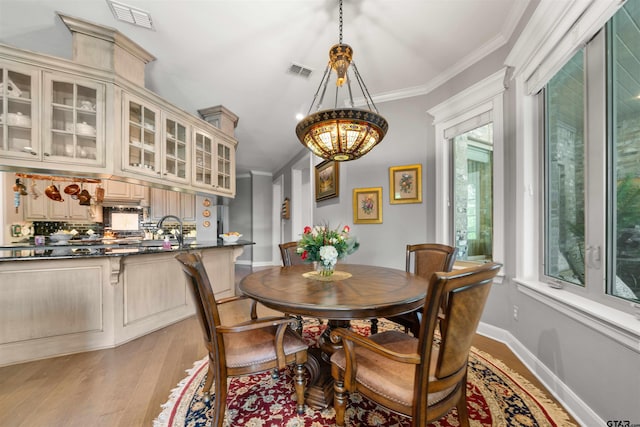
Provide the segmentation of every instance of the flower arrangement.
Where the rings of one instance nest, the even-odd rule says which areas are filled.
[[[318,262],[319,270],[322,275],[331,275],[338,259],[343,259],[345,256],[354,252],[358,249],[359,244],[355,238],[350,235],[350,228],[346,225],[341,228],[332,229],[327,225],[311,227],[306,225],[302,237],[298,242],[297,252],[304,261],[313,262]]]

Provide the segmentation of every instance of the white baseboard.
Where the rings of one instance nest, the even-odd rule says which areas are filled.
[[[529,370],[547,389],[554,397],[573,417],[581,426],[587,426],[606,425],[606,422],[602,419],[583,401],[558,377],[531,352],[508,331],[485,323],[480,322],[477,332],[482,335],[503,343],[508,346],[511,350]]]
[[[250,260],[237,260],[236,259],[235,264],[239,265],[243,265],[250,266],[252,265],[252,261]]]
[[[253,268],[254,267],[261,267],[272,266],[274,265],[272,261],[264,261],[262,262],[254,262],[251,264]]]

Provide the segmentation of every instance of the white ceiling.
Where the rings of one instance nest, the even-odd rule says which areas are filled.
[[[198,115],[196,110],[222,104],[240,117],[235,137],[239,140],[237,163],[239,173],[254,170],[274,172],[302,149],[295,135],[296,113],[307,113],[327,63],[329,48],[338,41],[338,1],[331,0],[119,0],[119,2],[150,13],[155,30],[148,30],[118,21],[113,16],[106,0],[0,0],[0,43],[69,58],[71,54],[71,35],[54,12],[58,12],[117,29],[157,58],[147,66],[146,86],[180,108]],[[425,93],[506,43],[530,0],[344,0],[344,41],[354,48],[354,60],[374,100],[393,97],[398,93]],[[293,62],[314,70],[308,80],[287,72]],[[384,105],[377,101],[380,112],[384,116]]]

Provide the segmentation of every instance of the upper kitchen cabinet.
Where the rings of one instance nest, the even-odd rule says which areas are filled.
[[[190,170],[189,157],[190,151],[188,133],[188,125],[185,120],[162,110],[162,106],[157,106],[125,92],[123,96],[124,102],[124,137],[127,147],[123,152],[123,170],[146,175],[152,178],[156,178],[182,184],[190,184],[190,177],[188,171]]]
[[[169,116],[164,115],[163,121],[164,123],[164,134],[162,146],[163,150],[162,176],[172,181],[186,183],[190,182],[190,177],[189,173],[190,167],[190,142],[186,124],[182,123],[179,119]]]
[[[38,74],[36,69],[8,63],[0,59],[0,156],[12,158],[30,158],[40,150],[37,128],[39,107],[38,91]]]
[[[193,177],[192,181],[193,185],[220,194],[233,196],[235,193],[235,145],[232,140],[228,140],[221,136],[214,136],[199,129],[194,129],[194,148]]]
[[[57,14],[72,33],[72,60],[57,58],[0,44],[0,170],[75,177],[118,180],[188,193],[206,193],[230,197],[235,196],[235,157],[237,142],[233,134],[238,118],[221,105],[199,110],[200,117],[181,109],[146,88],[144,78],[146,64],[156,58],[115,29],[94,24],[80,19]]]
[[[126,182],[111,180],[105,180],[102,184],[104,187],[104,204],[125,203],[133,203],[147,206],[149,198],[149,190],[146,186],[134,184]]]
[[[124,142],[126,146],[123,152],[124,157],[123,164],[125,170],[155,177],[161,175],[161,150],[159,134],[160,109],[128,94],[124,94]]]
[[[85,79],[76,78],[50,73],[44,73],[44,111],[43,160],[60,162],[103,166],[105,158],[104,129],[105,85]]]

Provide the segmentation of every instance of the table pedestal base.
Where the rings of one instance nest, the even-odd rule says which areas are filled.
[[[308,355],[308,359],[306,367],[309,372],[309,381],[307,388],[306,403],[312,408],[316,410],[321,410],[333,404],[333,379],[331,375],[331,368],[330,364],[324,361],[320,349],[314,348],[309,350]]]
[[[306,402],[312,409],[323,409],[333,404],[333,379],[331,375],[331,367],[330,358],[332,353],[343,347],[339,344],[335,344],[330,341],[330,333],[332,329],[340,327],[343,328],[350,328],[350,322],[342,320],[329,320],[328,326],[319,339],[320,349],[314,348],[309,349],[308,354],[307,369],[309,373],[309,382],[307,386],[307,393]]]

